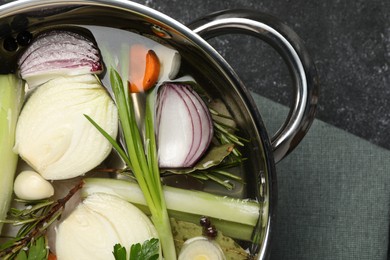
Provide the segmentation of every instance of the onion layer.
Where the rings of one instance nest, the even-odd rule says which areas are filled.
[[[109,259],[114,259],[112,252],[115,244],[119,243],[127,249],[132,245],[138,243],[142,244],[146,240],[158,237],[155,228],[146,215],[133,205],[115,196],[102,193],[96,193],[88,197],[58,226],[56,238],[56,254],[58,259],[100,259],[104,260]]]
[[[102,64],[99,51],[95,43],[82,35],[71,31],[53,30],[41,34],[36,38],[21,56],[18,62],[22,78],[26,80],[30,88],[37,86],[49,80],[59,76],[70,76],[94,73],[100,73],[102,70]]]
[[[85,118],[84,114],[88,115],[115,139],[118,129],[118,120],[117,109],[107,92],[92,74],[72,77],[59,77],[48,82],[36,89],[26,103],[20,115],[16,131],[16,139],[14,151],[18,153],[26,162],[46,179],[57,180],[70,178],[81,175],[99,165],[107,156],[110,152],[112,147],[105,137]]]
[[[195,91],[188,85],[184,85],[172,83],[166,83],[160,87],[157,99],[156,115],[157,129],[157,139],[159,162],[160,167],[168,168],[187,167],[191,167],[204,153],[207,149],[211,141],[213,134],[212,120],[207,107],[203,101]]]

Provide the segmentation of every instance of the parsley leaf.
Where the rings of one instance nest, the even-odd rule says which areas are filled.
[[[121,244],[116,244],[114,247],[114,249],[113,254],[116,260],[126,260],[126,248],[120,245]]]
[[[44,236],[39,236],[36,241],[32,243],[28,250],[28,251],[21,250],[18,254],[15,259],[18,260],[43,260],[47,259],[48,250],[46,246],[46,240]]]
[[[130,255],[129,259],[134,260],[157,260],[159,257],[159,240],[155,238],[151,238],[153,239],[147,240],[141,245],[140,243],[139,243],[132,245],[130,249]],[[126,248],[117,243],[114,247],[113,254],[116,260],[126,260]]]

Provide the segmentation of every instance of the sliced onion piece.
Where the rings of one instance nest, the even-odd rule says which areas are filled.
[[[200,139],[193,143],[199,143],[193,147],[193,153],[187,158],[186,165],[192,165],[203,155],[205,151],[208,147],[211,141],[213,134],[212,120],[211,116],[207,107],[203,101],[195,91],[191,87],[187,87],[183,89],[188,95],[196,108],[196,111],[200,119],[199,125],[195,124],[194,125],[199,127],[193,131],[199,135]]]
[[[166,83],[160,87],[157,99],[156,113],[157,137],[158,154],[160,167],[168,168],[191,167],[204,153],[210,144],[213,132],[211,117],[207,108],[203,101],[195,91],[188,85],[172,83]]]
[[[205,260],[225,260],[226,258],[220,246],[214,241],[208,239],[204,237],[196,237],[189,239],[184,243],[178,258],[178,260],[196,260],[200,259]]]
[[[18,61],[21,77],[27,81],[29,88],[33,88],[53,78],[60,76],[64,76],[79,75],[92,73],[99,74],[102,70],[102,63],[99,51],[95,43],[86,37],[75,32],[62,30],[52,30],[39,35],[31,44],[21,56]]]
[[[158,131],[157,134],[159,163],[160,167],[182,167],[186,159],[188,153],[190,153],[193,140],[193,131],[192,120],[189,108],[185,102],[180,96],[178,91],[175,91],[175,88],[169,85],[163,89],[165,93],[160,94],[166,98],[159,100],[161,111],[157,112],[158,117],[157,122]]]
[[[57,228],[55,251],[58,259],[100,259],[104,260],[109,259],[114,259],[112,252],[115,244],[119,243],[128,250],[133,244],[142,243],[152,238],[158,238],[156,229],[146,215],[135,206],[116,196],[103,193],[95,193],[86,198]]]
[[[89,116],[115,139],[118,129],[118,121],[117,108],[107,92],[92,74],[72,77],[61,77],[51,80],[35,90],[27,101],[19,117],[16,132],[16,140],[14,149],[26,162],[46,179],[55,180],[72,178],[83,174],[100,164],[110,152],[112,147],[105,137],[85,118],[84,114]]]

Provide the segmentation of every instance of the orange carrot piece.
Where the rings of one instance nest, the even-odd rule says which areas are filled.
[[[160,72],[160,62],[157,55],[156,54],[153,50],[149,50],[146,56],[146,63],[145,72],[144,76],[143,83],[144,90],[150,89],[151,87],[155,85],[158,79]]]
[[[160,71],[160,62],[156,54],[153,50],[149,50],[144,46],[139,44],[131,46],[130,53],[129,81],[128,83],[130,92],[137,93],[146,91],[155,85],[158,79]]]
[[[145,69],[146,62],[145,61],[147,50],[144,45],[139,44],[135,44],[130,47],[129,58],[130,59],[128,75],[129,75],[128,82],[128,84],[130,92],[142,92],[143,76]]]
[[[49,251],[48,258],[47,260],[57,260],[57,259],[56,255],[50,252]]]

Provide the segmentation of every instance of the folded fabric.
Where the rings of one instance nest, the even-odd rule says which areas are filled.
[[[271,260],[284,259],[282,260],[295,259],[303,260],[324,259],[363,260],[387,259],[388,248],[390,200],[390,151],[376,146],[364,140],[319,120],[315,120],[309,132],[299,146],[281,162],[277,166],[278,195],[277,220],[271,250]],[[253,95],[267,128],[271,132],[275,131],[287,115],[288,108],[253,93]]]

